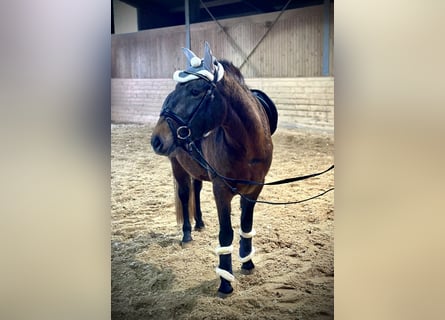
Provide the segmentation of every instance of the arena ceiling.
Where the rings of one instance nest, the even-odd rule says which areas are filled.
[[[190,23],[195,23],[213,20],[207,11],[206,7],[216,19],[221,19],[279,11],[287,4],[286,10],[291,9],[322,4],[324,0],[271,0],[267,1],[261,0],[189,0],[189,9]],[[185,0],[120,0],[136,8],[138,13],[138,29],[141,30],[172,26],[185,24]]]

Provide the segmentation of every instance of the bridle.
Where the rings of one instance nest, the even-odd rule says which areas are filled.
[[[296,204],[315,199],[335,189],[333,188],[326,190],[319,194],[302,200],[286,202],[272,202],[252,199],[239,192],[239,190],[230,184],[259,185],[263,186],[268,185],[276,185],[300,181],[321,175],[333,169],[334,165],[321,172],[265,183],[254,181],[230,178],[222,175],[208,163],[203,154],[201,149],[201,145],[198,141],[205,137],[206,133],[192,139],[192,132],[191,125],[197,113],[201,108],[209,97],[213,100],[213,93],[216,87],[216,83],[218,78],[217,73],[215,69],[215,76],[213,82],[201,74],[190,72],[186,72],[204,80],[210,84],[210,87],[190,115],[188,120],[185,120],[169,109],[165,108],[161,110],[160,116],[164,117],[167,122],[172,133],[175,138],[175,142],[185,150],[189,156],[214,177],[220,178],[224,183],[233,193],[238,195],[245,200],[249,202],[253,202],[277,205]],[[175,129],[175,122],[177,126]]]
[[[197,140],[201,139],[203,137],[195,137],[192,141],[192,132],[191,125],[197,113],[201,108],[209,96],[212,101],[214,97],[213,93],[216,87],[217,71],[215,71],[215,80],[211,81],[204,76],[198,73],[186,72],[196,76],[204,80],[210,84],[210,88],[208,88],[205,94],[190,115],[188,120],[185,120],[169,109],[167,108],[161,110],[160,116],[164,117],[166,120],[172,133],[175,138],[175,142],[186,150],[190,150],[190,143]],[[174,122],[178,125],[175,129]]]

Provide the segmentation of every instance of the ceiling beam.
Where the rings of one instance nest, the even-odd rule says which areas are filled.
[[[233,4],[243,2],[242,0],[215,0],[211,1],[205,2],[205,5],[207,8],[216,7]],[[183,5],[179,6],[170,8],[169,12],[183,12],[184,10],[184,6]],[[199,5],[200,9],[203,9],[205,7],[201,4]]]
[[[259,12],[267,12],[274,11],[275,9],[273,5],[271,5],[271,1],[257,1],[247,0],[243,0],[244,3],[254,9]]]

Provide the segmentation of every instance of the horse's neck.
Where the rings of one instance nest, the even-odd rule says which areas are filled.
[[[242,101],[230,101],[226,119],[222,127],[224,131],[226,140],[229,145],[235,148],[248,148],[252,145],[252,141],[258,138],[262,137],[261,130],[261,120],[260,115],[247,105],[250,102]]]
[[[227,116],[225,123],[223,123],[222,128],[224,132],[226,142],[231,146],[237,148],[240,146],[245,145],[245,141],[248,136],[248,132],[243,121],[239,114],[230,106],[228,111]]]

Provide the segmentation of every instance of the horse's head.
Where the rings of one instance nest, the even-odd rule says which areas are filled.
[[[226,108],[217,89],[217,82],[222,79],[224,73],[224,69],[220,63],[213,57],[210,49],[206,41],[204,59],[198,58],[194,53],[187,49],[183,49],[188,61],[188,68],[183,71],[176,71],[173,77],[178,83],[174,91],[169,94],[165,100],[161,110],[160,117],[153,131],[151,140],[151,144],[155,152],[162,155],[169,155],[179,146],[183,146],[190,142],[198,140],[204,137],[221,124],[225,116]]]

